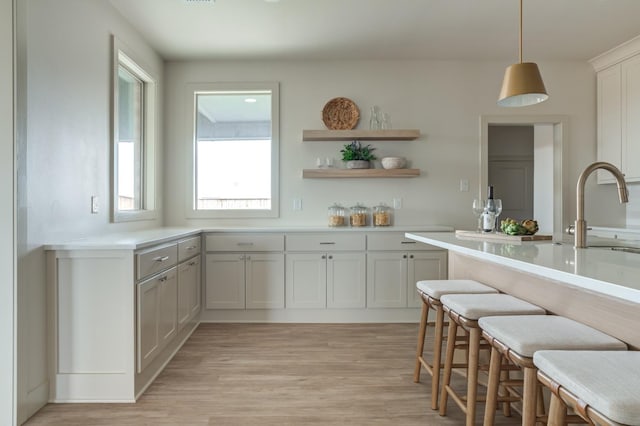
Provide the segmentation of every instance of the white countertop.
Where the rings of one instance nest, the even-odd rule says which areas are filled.
[[[444,233],[406,233],[407,238],[453,251],[462,254],[569,284],[592,291],[634,302],[640,304],[640,254],[615,251],[599,248],[574,249],[571,239],[561,243],[548,241],[524,242],[503,242],[463,239],[450,232]],[[609,241],[589,236],[589,243],[604,245]]]
[[[260,233],[275,232],[280,233],[295,232],[407,232],[425,231],[430,232],[450,232],[454,230],[451,226],[431,225],[409,225],[407,226],[373,227],[333,227],[323,226],[273,227],[232,227],[198,228],[182,228],[170,227],[101,235],[68,241],[54,242],[44,245],[44,250],[98,250],[139,249],[164,242],[183,238],[204,232],[217,232],[226,233],[237,232]]]

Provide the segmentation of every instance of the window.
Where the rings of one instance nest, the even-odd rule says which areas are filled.
[[[273,83],[225,83],[225,84],[189,85],[189,109],[192,113],[190,136],[192,143],[192,179],[189,190],[189,210],[193,217],[276,217],[278,213],[278,85]]]
[[[155,174],[154,159],[155,129],[155,97],[156,86],[155,79],[133,59],[131,52],[125,50],[123,45],[114,38],[113,142],[113,173],[112,186],[113,222],[155,218],[154,201]]]

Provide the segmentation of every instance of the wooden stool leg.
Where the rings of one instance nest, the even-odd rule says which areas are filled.
[[[508,400],[503,403],[503,415],[506,417],[511,417],[511,404]],[[501,371],[501,381],[506,382],[510,380],[510,371],[507,367]],[[511,394],[507,387],[503,386],[502,388],[499,388],[499,396],[509,397]],[[509,362],[507,358],[503,356],[503,362],[505,366],[509,367]]]
[[[492,348],[491,350],[488,385],[486,392],[486,401],[484,417],[484,426],[493,426],[494,422],[497,405],[497,399],[499,383],[501,372],[501,366],[502,358],[500,353],[496,348]]]
[[[439,407],[439,413],[442,417],[446,415],[448,395],[448,388],[450,384],[452,371],[452,367],[455,349],[457,329],[457,323],[450,318],[447,336],[447,345],[443,377]]]
[[[548,421],[547,426],[566,426],[566,419],[567,409],[564,403],[556,395],[552,393],[550,403]]]
[[[479,362],[479,350],[481,330],[480,328],[475,327],[470,329],[469,336],[469,353],[467,375],[467,401],[466,426],[474,426],[475,422],[477,391],[478,372]]]
[[[418,341],[416,355],[416,363],[414,371],[414,377],[413,379],[416,384],[420,381],[421,366],[422,367],[420,359],[423,355],[424,345],[427,326],[427,322],[429,307],[426,301],[423,300],[422,308],[420,325],[418,337]]]
[[[434,411],[438,409],[438,404],[439,388],[441,364],[441,356],[443,336],[444,320],[444,311],[441,305],[435,305],[436,312],[435,333],[435,339],[433,349],[432,383],[432,396],[431,407]]]
[[[523,411],[522,415],[523,417],[522,426],[535,426],[536,422],[536,413],[537,391],[537,370],[534,368],[526,368],[525,366],[524,371],[523,401]]]
[[[543,386],[540,385],[540,383],[537,383],[537,408],[536,413],[538,417],[542,417],[545,416],[546,412],[544,396],[543,391]]]

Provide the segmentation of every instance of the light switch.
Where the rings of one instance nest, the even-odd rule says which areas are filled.
[[[464,179],[460,179],[459,189],[460,187],[460,192],[468,192],[469,190],[469,181],[470,180],[462,178]]]
[[[401,209],[402,207],[402,198],[394,198],[393,201],[393,205],[394,209]]]
[[[297,198],[293,199],[293,210],[297,211],[301,211],[302,209],[302,201],[300,198]]]
[[[97,214],[99,211],[99,201],[98,196],[91,196],[91,213],[93,214]]]

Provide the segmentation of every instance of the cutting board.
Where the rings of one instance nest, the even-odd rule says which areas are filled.
[[[541,235],[537,234],[533,235],[509,235],[502,233],[479,233],[474,231],[456,230],[456,236],[462,237],[470,239],[475,239],[487,241],[499,241],[503,242],[512,241],[537,241],[552,240],[552,235]]]

